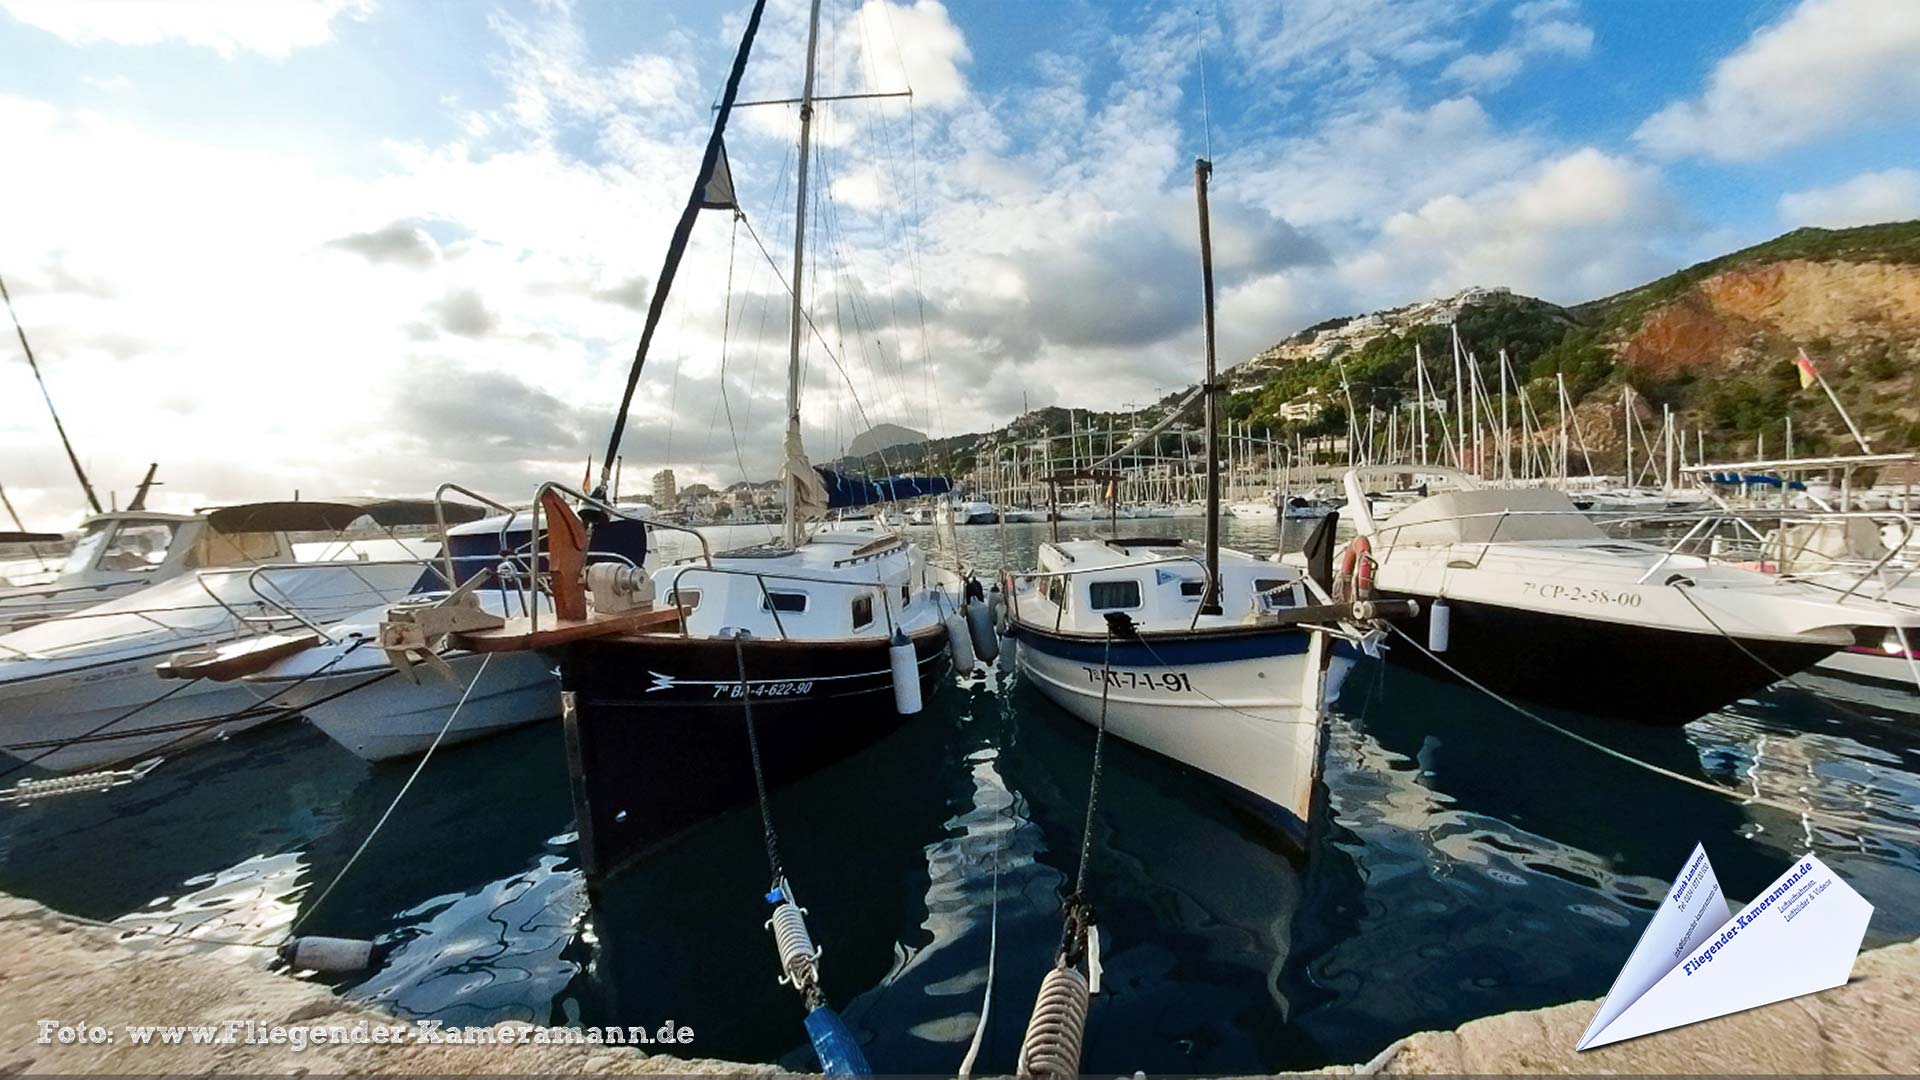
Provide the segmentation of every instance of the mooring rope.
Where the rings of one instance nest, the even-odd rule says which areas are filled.
[[[365,852],[410,790],[440,745],[488,667],[493,653],[482,654],[481,665],[411,774],[359,846],[316,899],[288,929],[289,938],[312,917]]]
[[[1678,592],[1713,629],[1750,659],[1774,677],[1815,698],[1833,710],[1851,719],[1870,721],[1874,718],[1818,693],[1798,680],[1795,676],[1781,671],[1749,648],[1746,644],[1722,627],[1691,595],[1689,589],[1690,582],[1678,575],[1667,583]]]
[[[763,826],[763,835],[773,886],[779,888],[784,876],[783,864],[771,815],[770,805],[752,710],[750,686],[747,676],[742,638],[737,632],[734,639],[743,712],[746,726],[759,811]]]
[[[1884,832],[1920,840],[1920,828],[1858,820],[1805,807],[1798,807],[1759,797],[1748,797],[1726,787],[1691,777],[1639,759],[1555,723],[1507,698],[1467,675],[1428,649],[1398,626],[1389,623],[1393,631],[1438,665],[1470,686],[1526,718],[1559,734],[1623,762],[1690,786],[1704,790],[1744,805],[1760,805],[1799,817],[1815,817],[1854,829]]]

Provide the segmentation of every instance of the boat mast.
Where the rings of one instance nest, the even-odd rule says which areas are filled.
[[[1202,614],[1219,614],[1219,538],[1220,484],[1218,450],[1215,316],[1208,197],[1208,183],[1212,166],[1207,158],[1195,158],[1195,177],[1203,284],[1205,353],[1204,414],[1207,465],[1206,514],[1204,537],[1207,583],[1200,610]]]
[[[799,402],[800,390],[804,239],[807,206],[810,136],[821,0],[812,0],[810,7],[807,56],[800,108],[800,130],[796,179],[796,204],[790,321],[790,349],[787,396],[788,419],[786,436],[788,463],[783,480],[785,516],[783,534],[787,547],[799,547],[801,528],[797,512],[798,482],[792,470],[792,455],[801,445]]]
[[[1419,464],[1424,465],[1428,463],[1428,447],[1426,389],[1425,372],[1420,345],[1416,342],[1415,347],[1417,405],[1418,410]]]
[[[19,341],[52,418],[58,434],[93,514],[99,514],[103,512],[93,488],[72,446],[43,379],[23,328],[12,306],[10,296],[5,289],[4,282],[0,280],[0,295],[14,324]]]

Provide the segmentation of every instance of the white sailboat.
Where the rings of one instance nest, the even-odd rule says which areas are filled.
[[[1018,667],[1039,692],[1074,716],[1223,782],[1231,794],[1255,807],[1297,844],[1305,841],[1320,763],[1323,706],[1352,666],[1361,628],[1342,622],[1355,613],[1305,572],[1220,547],[1217,391],[1206,393],[1208,514],[1204,544],[1148,536],[1055,541],[1041,546],[1035,571],[1010,576],[1006,584],[1010,632],[1018,644]],[[1211,164],[1196,161],[1206,325],[1206,388],[1215,386],[1214,330],[1206,190]],[[1330,554],[1331,527],[1316,542]],[[1070,480],[1102,478],[1075,473]]]

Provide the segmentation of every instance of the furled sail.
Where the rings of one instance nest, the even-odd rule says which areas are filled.
[[[792,513],[795,521],[810,521],[824,518],[829,508],[829,495],[819,473],[811,465],[806,455],[798,430],[790,428],[785,437],[785,454],[784,473],[793,490]]]

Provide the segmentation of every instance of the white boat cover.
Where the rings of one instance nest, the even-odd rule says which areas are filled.
[[[1563,492],[1539,488],[1535,489],[1487,489],[1454,491],[1430,496],[1404,508],[1378,527],[1384,541],[1393,545],[1427,546],[1505,542],[1578,540],[1605,540],[1608,536],[1581,513]]]

